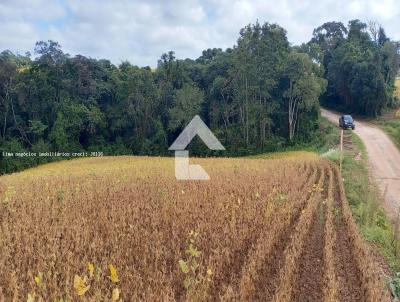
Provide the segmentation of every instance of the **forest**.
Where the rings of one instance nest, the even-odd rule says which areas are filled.
[[[355,19],[346,26],[339,22],[328,22],[315,29],[311,41],[295,47],[289,43],[286,30],[277,24],[255,22],[241,29],[237,43],[229,49],[206,49],[198,59],[177,59],[173,50],[161,55],[156,68],[134,66],[129,61],[116,65],[105,59],[95,59],[79,55],[72,56],[64,52],[56,41],[38,41],[33,54],[15,54],[7,50],[0,53],[0,158],[4,152],[76,152],[85,151],[102,152],[106,155],[168,155],[168,147],[191,119],[198,113],[225,147],[224,156],[239,156],[278,150],[319,139],[320,103],[328,107],[373,117],[380,115],[386,108],[397,107],[399,100],[394,96],[395,82],[400,62],[399,52],[400,44],[387,37],[383,28],[375,22],[364,23]],[[0,173],[9,173],[47,161],[53,158],[16,158],[2,156]],[[204,156],[211,154],[195,139],[189,148],[193,154]]]

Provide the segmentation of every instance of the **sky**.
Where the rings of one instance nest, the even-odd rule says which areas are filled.
[[[138,66],[156,66],[161,54],[173,50],[178,58],[198,58],[201,54],[202,50],[215,47],[224,49],[233,46],[237,41],[239,30],[249,23],[260,22],[278,23],[287,30],[289,42],[296,45],[310,40],[313,29],[328,21],[341,21],[345,23],[352,19],[375,20],[384,27],[388,36],[395,40],[400,40],[400,0],[298,0],[241,0],[149,0],[145,1],[129,0],[0,0],[0,51],[7,49],[23,55],[26,51],[33,52],[35,42],[42,40],[53,40],[60,43],[64,52],[73,55],[80,54],[97,59],[106,58],[117,64],[127,60]]]

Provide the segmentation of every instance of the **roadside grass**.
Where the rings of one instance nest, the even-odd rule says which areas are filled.
[[[380,117],[374,120],[371,120],[371,122],[376,124],[382,128],[400,150],[400,108],[396,109],[389,109]],[[400,100],[400,78],[396,78],[396,86],[397,88],[395,92],[395,96]]]
[[[361,232],[366,241],[371,243],[384,258],[392,271],[400,271],[400,242],[396,237],[394,231],[394,227],[380,204],[380,199],[382,198],[376,185],[370,178],[368,160],[366,148],[360,138],[352,132],[352,140],[355,148],[360,151],[362,155],[361,160],[356,160],[354,153],[345,151],[343,155],[342,172],[346,194],[353,216]],[[252,158],[282,159],[282,158],[315,156],[320,155],[331,160],[339,165],[340,161],[340,152],[338,148],[340,134],[340,130],[337,126],[321,116],[321,123],[319,137],[306,148],[301,151],[289,151],[274,153],[270,153],[254,156]],[[400,120],[398,129],[400,130]]]
[[[396,237],[393,226],[380,204],[380,195],[377,186],[370,178],[367,154],[365,146],[361,140],[356,134],[352,133],[352,140],[354,145],[362,154],[362,160],[356,160],[353,153],[345,151],[343,156],[342,169],[342,174],[347,198],[352,211],[353,216],[364,238],[375,246],[381,255],[385,258],[387,263],[393,271],[400,271],[400,242]],[[337,163],[339,163],[340,157],[334,152],[332,156],[326,156]]]
[[[319,145],[315,143],[319,148],[318,149],[318,153],[323,154],[328,152],[332,152],[335,148],[337,148],[339,142],[340,130],[337,126],[324,117],[321,117],[320,132],[320,136],[321,137],[317,138],[319,142]]]
[[[400,271],[400,242],[395,236],[394,227],[380,204],[380,199],[382,198],[376,185],[370,178],[368,160],[366,148],[360,138],[352,132],[352,140],[355,148],[359,150],[362,155],[361,160],[356,160],[354,153],[345,151],[343,155],[342,172],[346,194],[352,213],[361,233],[367,242],[371,243],[384,258],[392,271]],[[283,159],[281,158],[299,157],[318,156],[317,154],[329,159],[339,165],[340,161],[340,152],[338,148],[340,133],[340,129],[334,124],[324,118],[321,118],[320,137],[315,142],[311,142],[309,147],[299,151],[289,151],[274,153],[270,153],[253,156],[250,158]]]
[[[249,158],[276,159],[296,158],[300,157],[305,158],[314,158],[321,155],[332,160],[334,159],[331,157],[336,157],[339,161],[340,155],[337,149],[338,144],[339,140],[340,131],[337,126],[332,123],[324,117],[320,117],[320,126],[314,138],[309,142],[305,145],[297,144],[293,147],[288,147],[281,151],[277,152],[264,153],[248,156]]]
[[[337,148],[339,140],[339,136],[340,132],[338,128],[325,117],[320,117],[320,126],[312,140],[306,143],[296,143],[294,146],[283,148],[278,151],[257,154],[245,156],[248,158],[255,159],[274,159],[303,158],[314,158],[321,156],[328,158],[332,160],[331,156],[335,153],[339,154]],[[339,159],[339,155],[337,155],[337,159]]]
[[[331,150],[336,148],[338,144],[339,130],[336,126],[327,119],[321,116],[320,118],[319,129],[316,131],[311,140],[302,143],[298,142],[292,146],[286,147],[281,149],[276,152],[265,153],[253,156],[258,156],[264,157],[269,154],[274,157],[273,153],[280,154],[290,154],[293,152],[309,152],[316,153],[321,155]]]
[[[381,127],[389,136],[398,148],[400,149],[400,108],[399,110],[399,119],[391,120],[387,121],[383,120],[378,120],[378,123]]]
[[[359,225],[360,229],[366,240],[375,244],[380,252],[386,259],[390,267],[395,271],[400,270],[400,257],[399,259],[400,245],[396,237],[393,226],[380,204],[379,199],[381,198],[376,184],[371,181],[369,171],[367,152],[364,144],[358,136],[352,133],[353,142],[362,153],[362,160],[356,161],[351,155],[347,154],[344,156],[343,169],[342,173],[345,180],[345,184],[348,200],[352,208],[354,217]]]
[[[399,108],[395,110],[392,110],[391,115],[390,113],[391,118],[385,118],[385,116],[378,118],[377,122],[381,127],[389,136],[397,146],[400,150],[400,108]],[[400,99],[400,78],[396,78],[396,86],[397,88],[395,93],[396,97]]]

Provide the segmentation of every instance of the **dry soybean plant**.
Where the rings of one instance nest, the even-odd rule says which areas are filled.
[[[124,157],[83,159],[49,164],[23,172],[0,177],[0,301],[219,301],[266,301],[292,301],[306,297],[310,301],[383,301],[387,298],[366,246],[359,235],[350,213],[337,169],[327,161],[310,154],[302,154],[297,157],[270,159],[193,159],[204,167],[210,175],[211,181],[177,181],[174,177],[174,163],[172,158]]]

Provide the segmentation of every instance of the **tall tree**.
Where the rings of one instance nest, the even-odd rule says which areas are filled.
[[[389,40],[386,36],[383,28],[375,22],[369,22],[369,25],[358,20],[351,20],[348,25],[348,29],[344,29],[339,24],[334,27],[341,30],[334,35],[339,43],[334,43],[334,47],[324,47],[326,33],[321,33],[321,29],[327,26],[318,27],[313,34],[319,33],[309,43],[320,43],[324,58],[325,75],[328,81],[327,90],[322,99],[323,104],[342,110],[370,116],[378,116],[386,106],[396,106],[396,100],[393,95],[395,78],[399,64],[399,53],[398,44]],[[343,35],[346,31],[347,36]]]
[[[307,54],[295,52],[291,52],[288,57],[287,63],[285,68],[284,75],[288,83],[288,87],[284,93],[284,97],[287,102],[289,140],[293,140],[296,132],[299,126],[299,114],[303,111],[308,111],[319,103],[319,97],[324,91],[326,87],[326,81],[319,77],[315,66]]]

